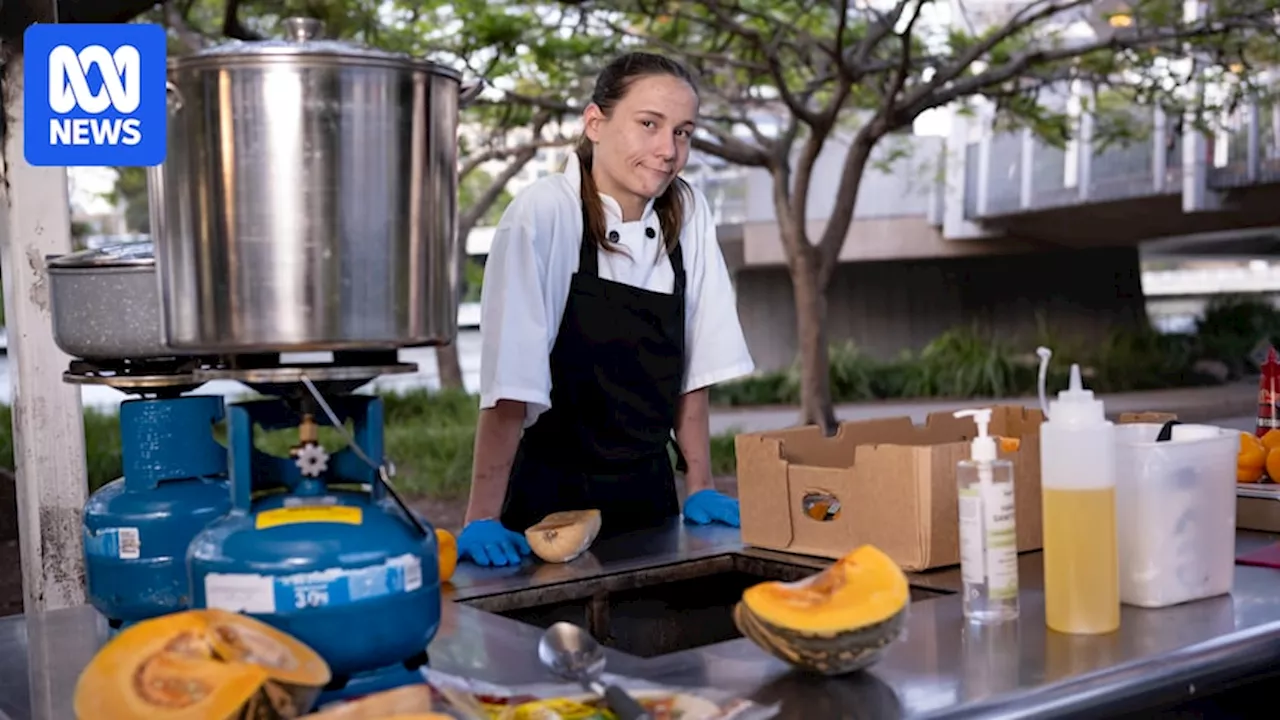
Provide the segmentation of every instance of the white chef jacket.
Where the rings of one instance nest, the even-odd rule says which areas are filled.
[[[543,177],[517,194],[501,216],[486,263],[481,295],[481,329],[480,408],[491,408],[501,399],[526,402],[528,408],[524,426],[529,427],[551,404],[550,357],[567,303],[571,279],[578,268],[582,226],[579,159],[571,152],[564,171]],[[694,188],[692,207],[686,205],[681,244],[686,276],[686,327],[684,393],[750,374],[754,368],[737,313],[736,296],[717,238],[715,223],[705,196]],[[601,193],[608,232],[616,231],[625,253],[598,252],[600,278],[663,293],[673,293],[674,275],[668,255],[659,251],[663,241],[659,219],[650,200],[638,221],[622,222],[619,204],[612,198]],[[646,236],[647,228],[655,230],[653,239]]]

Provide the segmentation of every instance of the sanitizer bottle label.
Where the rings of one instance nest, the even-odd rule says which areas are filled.
[[[1016,597],[1018,592],[1017,541],[1015,518],[1016,510],[1013,483],[987,487],[985,534],[988,595],[993,599],[1005,599]]]
[[[980,584],[985,582],[985,569],[986,559],[983,552],[982,513],[981,497],[976,486],[959,491],[959,528],[961,548],[961,565],[963,582],[967,584]]]

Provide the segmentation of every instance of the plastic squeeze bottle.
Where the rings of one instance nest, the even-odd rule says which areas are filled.
[[[977,623],[998,622],[1016,619],[1019,613],[1017,539],[1013,463],[998,457],[996,440],[988,435],[992,409],[959,410],[954,417],[973,417],[979,433],[971,442],[971,457],[957,464],[962,583],[964,595],[963,612],[966,619]]]
[[[1118,630],[1120,623],[1119,573],[1115,489],[1115,467],[1116,459],[1114,425],[1105,418],[1104,403],[1083,387],[1079,365],[1071,365],[1069,388],[1048,404],[1046,421],[1040,426],[1045,611],[1047,627],[1058,632],[1072,634],[1103,634]],[[1049,351],[1041,348],[1041,399]]]

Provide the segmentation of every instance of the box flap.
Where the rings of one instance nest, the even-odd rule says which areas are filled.
[[[789,465],[783,455],[781,439],[764,434],[736,435],[735,446],[737,461],[738,493],[741,519],[742,539],[744,543],[769,547],[784,548],[791,545],[794,536],[788,514],[776,510],[788,506],[789,488]]]

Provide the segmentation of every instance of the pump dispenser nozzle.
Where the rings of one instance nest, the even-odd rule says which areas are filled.
[[[988,435],[992,412],[990,408],[983,409],[970,409],[957,411],[953,414],[955,418],[972,417],[977,427],[978,433],[971,443],[971,459],[977,462],[989,462],[997,459],[997,446],[994,438]]]

